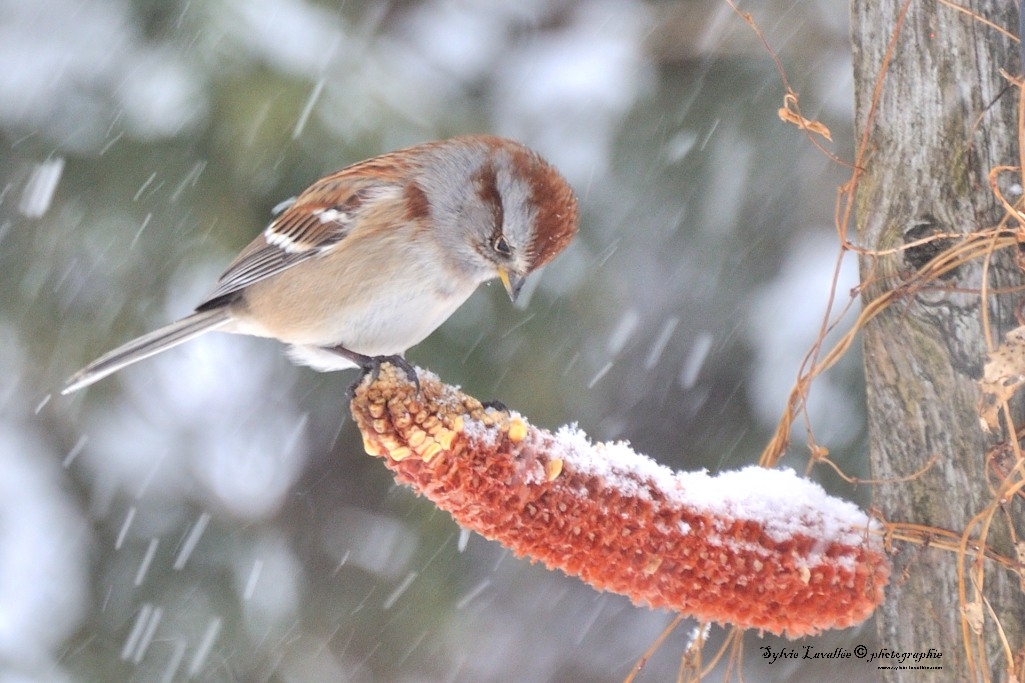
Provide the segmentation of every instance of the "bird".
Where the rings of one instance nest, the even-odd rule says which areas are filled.
[[[402,354],[426,338],[459,308],[482,283],[498,278],[514,303],[527,276],[563,252],[578,231],[578,201],[570,185],[552,164],[518,141],[490,135],[466,135],[414,145],[354,164],[319,179],[296,197],[284,203],[267,227],[229,264],[208,295],[191,314],[110,351],[69,377],[61,394],[76,392],[127,366],[214,330],[275,339],[287,344],[292,361],[322,371],[356,367],[375,372],[385,359],[411,371]]]

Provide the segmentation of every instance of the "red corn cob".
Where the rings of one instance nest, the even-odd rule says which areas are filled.
[[[359,385],[351,408],[369,454],[381,456],[396,478],[450,513],[459,524],[553,569],[577,576],[595,588],[626,595],[637,604],[674,610],[696,618],[797,637],[860,623],[880,604],[890,571],[878,526],[852,504],[829,496],[821,487],[789,471],[752,467],[711,477],[704,472],[676,473],[621,444],[592,444],[576,428],[565,428],[554,434],[532,426],[516,414],[482,408],[481,403],[421,371],[419,393],[405,375],[386,364],[376,381]]]

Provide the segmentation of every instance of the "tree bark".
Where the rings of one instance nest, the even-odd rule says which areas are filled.
[[[987,183],[993,165],[1017,165],[1017,92],[999,72],[1021,73],[1017,43],[981,21],[936,0],[851,0],[857,132],[866,134],[856,195],[857,245],[881,252],[936,233],[967,234],[994,227],[1003,214]],[[997,439],[981,430],[978,412],[978,384],[987,353],[980,288],[984,274],[982,259],[976,259],[923,289],[912,288],[868,324],[863,336],[868,395],[870,454],[876,484],[875,504],[888,522],[916,523],[963,534],[973,517],[994,499],[986,464],[986,451]],[[998,634],[1001,627],[1014,657],[1020,658],[1025,630],[1025,598],[1017,575],[992,563],[986,563],[984,594],[993,612],[980,603],[984,623],[981,636],[971,635],[959,597],[958,555],[947,548],[897,541],[894,573],[885,603],[876,613],[881,646],[899,652],[940,651],[939,670],[884,670],[887,681],[1008,680],[1011,666]],[[957,237],[886,255],[865,255],[861,261],[865,302],[910,282],[909,275]],[[999,553],[1014,557],[1013,540],[1022,538],[1022,503],[1017,496],[997,518],[986,539]],[[1015,34],[1017,23],[1017,3],[1007,0],[956,0],[958,5]],[[989,328],[995,343],[1015,324],[1014,308],[1022,294],[988,295]],[[1021,283],[1021,274],[1007,248],[990,262],[988,280],[991,288]],[[921,468],[933,456],[937,463],[919,478],[900,480]],[[977,595],[967,574],[962,581],[967,604]]]

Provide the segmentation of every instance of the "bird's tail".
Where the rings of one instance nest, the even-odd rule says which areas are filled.
[[[222,326],[230,321],[226,308],[216,308],[195,313],[133,340],[103,355],[70,377],[61,392],[65,395],[83,388],[129,365],[192,339],[204,333]]]

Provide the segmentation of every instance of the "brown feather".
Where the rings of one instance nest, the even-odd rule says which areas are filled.
[[[275,275],[309,258],[322,254],[343,240],[357,223],[357,217],[372,203],[400,185],[405,171],[394,159],[396,152],[344,168],[317,181],[307,189],[232,261],[218,280],[216,288],[195,310],[209,310],[225,303],[251,284]],[[336,219],[322,219],[326,212],[337,212]]]

